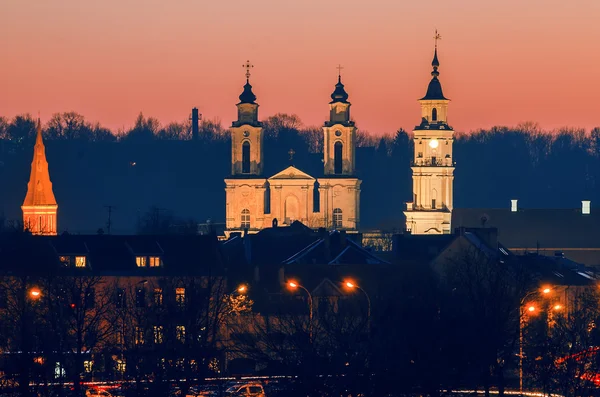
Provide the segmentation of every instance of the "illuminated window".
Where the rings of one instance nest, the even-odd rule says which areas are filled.
[[[185,288],[179,287],[180,288],[176,288],[176,301],[177,305],[181,307],[185,306]]]
[[[244,141],[242,145],[242,173],[250,173],[250,144],[248,141]]]
[[[143,328],[138,326],[139,327],[135,327],[134,341],[136,345],[143,345],[145,341]]]
[[[157,306],[161,306],[163,302],[163,292],[161,288],[155,288],[154,291],[154,304]]]
[[[161,326],[155,326],[153,327],[154,339],[154,343],[157,344],[162,344],[163,342],[163,327]]]
[[[83,362],[84,370],[87,373],[91,373],[93,369],[93,361],[89,360],[87,360]]]
[[[75,266],[79,268],[83,268],[86,267],[86,257],[84,256],[76,256],[75,259]]]
[[[437,121],[437,110],[438,109],[434,108],[432,110],[432,121]]]
[[[342,142],[338,141],[334,144],[334,173],[337,174],[342,174],[343,166],[343,146]]]
[[[342,228],[343,224],[342,219],[342,210],[339,208],[337,208],[333,210],[333,227],[334,229],[338,229]]]
[[[125,360],[117,360],[117,364],[116,367],[118,372],[124,373],[126,369],[126,364]]]
[[[149,259],[149,263],[150,267],[160,267],[161,265],[161,261],[160,257],[150,257]]]
[[[147,257],[142,256],[138,256],[137,258],[136,256],[136,261],[137,267],[146,267],[147,265]]]
[[[250,212],[248,209],[244,209],[241,213],[241,228],[245,229],[246,228],[250,228]]]
[[[177,325],[179,326],[176,326],[176,337],[178,341],[183,342],[185,341],[185,326],[181,325]]]

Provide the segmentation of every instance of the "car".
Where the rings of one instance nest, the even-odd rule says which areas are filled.
[[[248,383],[244,384],[240,384],[232,386],[226,390],[226,394],[233,397],[265,397],[265,393],[263,387],[260,383]]]

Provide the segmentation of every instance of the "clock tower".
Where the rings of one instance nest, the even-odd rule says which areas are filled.
[[[451,232],[451,215],[453,207],[453,182],[454,162],[452,149],[454,131],[447,121],[447,112],[449,100],[444,96],[438,76],[439,61],[437,55],[437,40],[441,38],[436,32],[436,44],[434,52],[432,77],[425,96],[419,100],[421,107],[421,123],[413,130],[414,148],[414,154],[412,164],[413,194],[413,201],[406,203],[406,208],[404,212],[406,219],[406,229],[413,234],[447,234]]]

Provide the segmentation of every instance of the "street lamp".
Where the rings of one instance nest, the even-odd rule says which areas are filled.
[[[364,289],[357,285],[352,281],[351,280],[347,280],[343,284],[349,289],[357,289],[361,291],[365,296],[367,300],[368,305],[367,318],[367,325],[368,333],[370,333],[371,325],[371,302],[370,298],[368,294]]]
[[[290,289],[294,290],[299,288],[304,290],[307,294],[308,298],[309,312],[309,339],[312,344],[313,336],[313,299],[311,293],[306,288],[295,281],[288,281],[287,285]]]
[[[523,392],[523,359],[524,355],[523,350],[523,339],[524,317],[525,314],[524,309],[525,301],[530,297],[537,293],[537,291],[531,291],[524,296],[520,304],[519,311],[519,389],[521,396]],[[553,290],[549,287],[544,287],[541,291],[544,297],[548,297]],[[537,308],[533,304],[527,305],[527,310],[531,315],[535,314]],[[558,304],[554,306],[554,310],[559,310],[563,307]]]

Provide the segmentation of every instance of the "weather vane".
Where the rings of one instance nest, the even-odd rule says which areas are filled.
[[[336,68],[338,71],[338,76],[341,77],[341,71],[343,68],[339,63],[338,66]]]
[[[251,74],[250,73],[250,69],[254,67],[250,62],[248,59],[245,64],[242,65],[242,67],[246,69],[246,73],[245,74],[248,81]]]
[[[441,40],[441,36],[438,32],[436,28],[434,37],[435,43],[435,47],[437,50],[437,41],[440,40]]]
[[[289,160],[292,161],[293,161],[293,157],[295,153],[296,152],[292,149],[291,149],[288,151],[289,157],[290,155]]]

